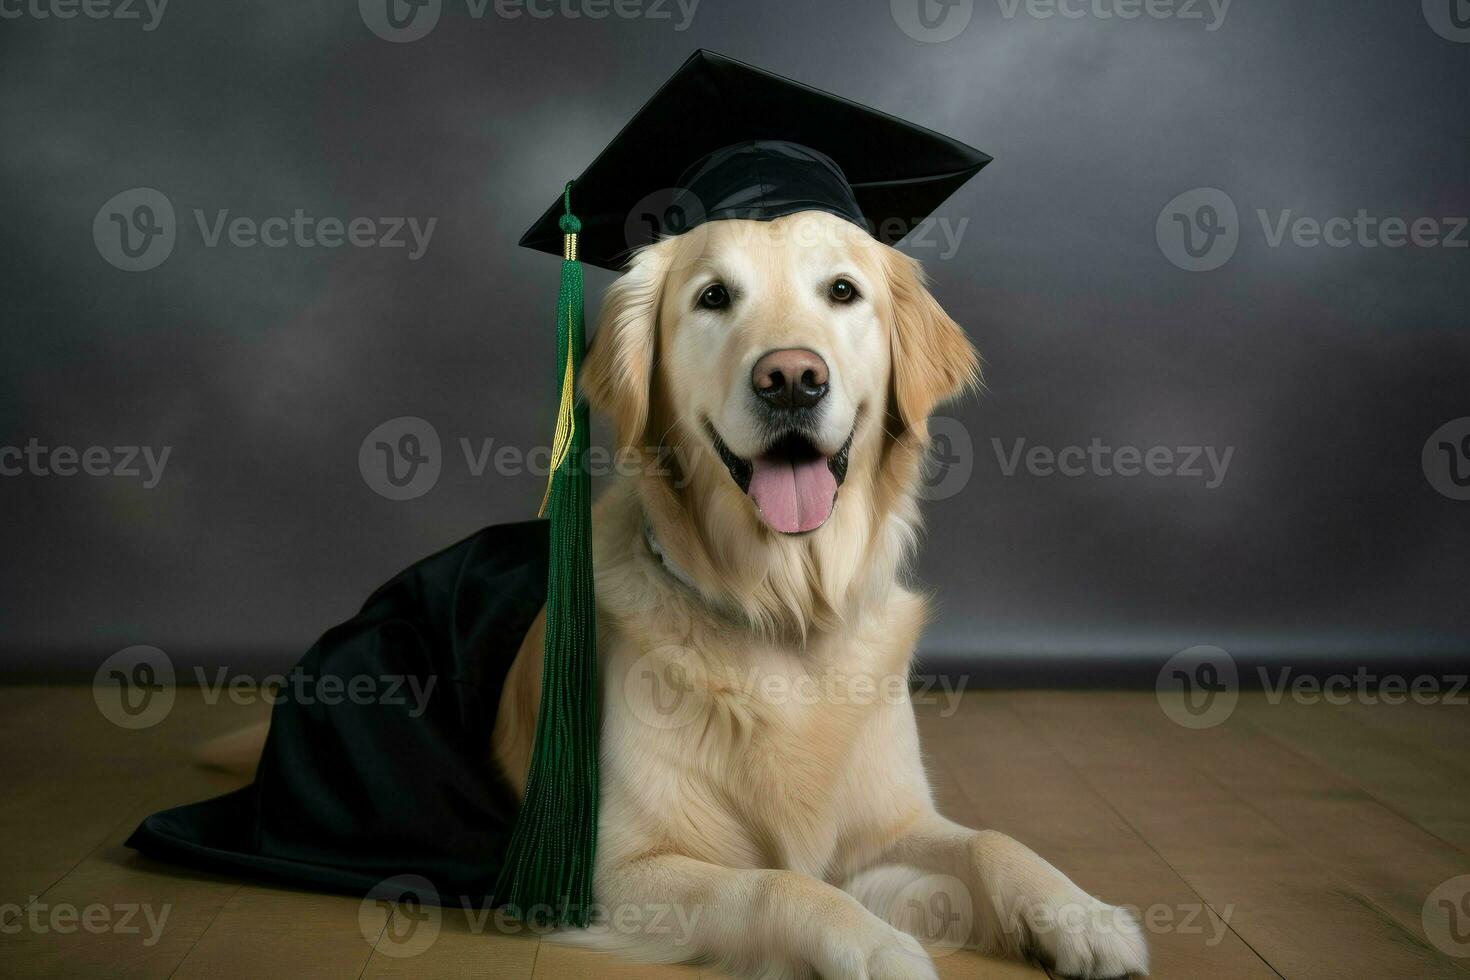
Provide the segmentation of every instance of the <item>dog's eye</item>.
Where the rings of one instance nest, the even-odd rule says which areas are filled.
[[[729,305],[730,297],[728,290],[722,283],[715,283],[705,288],[698,298],[698,305],[703,308],[713,310],[722,309]]]
[[[839,278],[832,283],[829,292],[830,297],[835,301],[841,303],[849,302],[858,295],[855,285],[849,280],[845,278]]]

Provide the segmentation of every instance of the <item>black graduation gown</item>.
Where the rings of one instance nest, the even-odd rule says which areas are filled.
[[[546,521],[493,526],[417,563],[375,591],[357,615],[325,633],[299,662],[273,711],[270,732],[254,783],[228,795],[155,813],[144,820],[126,844],[153,857],[207,869],[267,878],[317,889],[365,893],[388,877],[415,873],[433,882],[440,895],[489,900],[515,823],[517,800],[490,763],[491,732],[506,674],[546,595],[548,539]],[[409,677],[428,695],[417,704]],[[341,678],[341,688],[320,685],[322,678]],[[346,696],[355,677],[364,696]]]

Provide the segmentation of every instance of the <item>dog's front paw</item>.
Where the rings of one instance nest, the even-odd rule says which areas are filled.
[[[929,956],[914,937],[893,928],[873,916],[860,935],[846,939],[836,936],[829,937],[828,948],[815,966],[818,973],[824,977],[853,978],[857,980],[938,980],[938,975]]]
[[[1120,980],[1125,977],[1146,975],[1148,971],[1148,948],[1141,928],[1131,913],[1080,893],[1076,899],[1038,909],[1036,914],[1028,917],[1029,951],[1060,977],[1070,980]]]

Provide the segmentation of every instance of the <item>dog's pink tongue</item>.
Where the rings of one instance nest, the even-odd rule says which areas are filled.
[[[820,527],[829,517],[834,507],[837,483],[824,457],[795,463],[788,460],[759,457],[753,460],[753,472],[748,491],[757,506],[764,521],[774,530],[784,533],[796,533],[810,531]]]

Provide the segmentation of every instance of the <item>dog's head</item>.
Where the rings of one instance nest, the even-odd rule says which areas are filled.
[[[792,555],[796,549],[859,560],[889,515],[912,520],[911,498],[928,415],[938,403],[959,393],[978,378],[978,359],[966,336],[927,291],[917,262],[878,242],[855,225],[822,212],[802,212],[772,221],[716,221],[642,250],[609,292],[583,375],[584,389],[594,406],[613,417],[621,444],[651,457],[658,449],[671,449],[676,473],[646,478],[643,492],[655,512],[677,507],[691,518],[718,571],[756,551]]]

